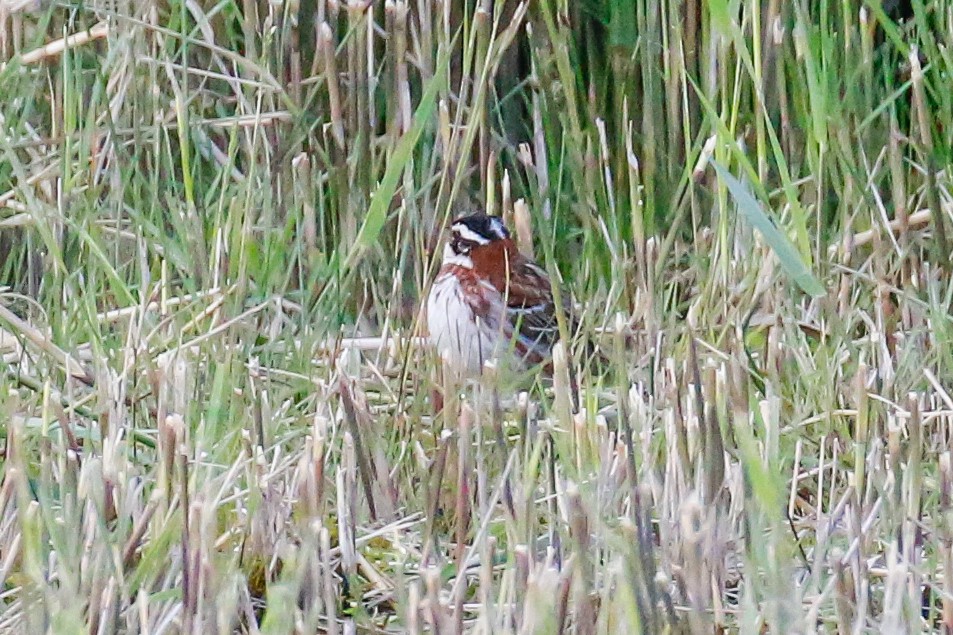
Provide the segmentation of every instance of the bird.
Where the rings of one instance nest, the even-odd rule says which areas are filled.
[[[429,340],[451,371],[458,377],[477,378],[482,374],[485,362],[501,358],[514,369],[522,370],[549,363],[553,346],[559,339],[557,310],[550,278],[546,271],[531,259],[521,254],[501,218],[483,213],[474,213],[454,219],[450,227],[450,236],[444,245],[441,267],[429,292],[426,307]],[[565,312],[570,328],[576,323],[573,316]],[[568,298],[561,306],[569,307]]]

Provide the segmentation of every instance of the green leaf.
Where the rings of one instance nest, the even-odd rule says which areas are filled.
[[[731,15],[727,0],[708,0],[708,6],[711,23],[714,29],[727,37],[731,37],[732,27]]]
[[[759,203],[745,186],[722,166],[716,162],[712,162],[713,167],[735,200],[739,212],[753,227],[761,233],[765,241],[776,254],[783,269],[804,292],[814,297],[824,296],[826,291],[823,285],[811,272],[800,256],[794,245],[782,231],[778,229]]]
[[[374,193],[365,218],[352,247],[345,261],[344,270],[349,272],[357,264],[367,249],[376,243],[387,218],[387,212],[397,188],[401,174],[412,158],[412,154],[425,128],[434,123],[433,115],[436,105],[437,96],[447,80],[445,72],[434,76],[427,87],[414,114],[411,128],[401,137],[389,159],[383,178]],[[446,55],[442,54],[435,67],[442,68],[446,66]]]
[[[636,8],[634,4],[626,0],[611,0],[609,6],[609,40],[610,46],[622,48],[630,54],[637,46],[639,37],[636,18]]]

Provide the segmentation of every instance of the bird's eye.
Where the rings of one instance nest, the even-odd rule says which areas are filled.
[[[458,236],[454,236],[451,242],[451,247],[454,253],[461,255],[468,255],[474,244],[473,242],[462,238]]]

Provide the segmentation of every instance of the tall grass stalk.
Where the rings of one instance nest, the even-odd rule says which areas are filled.
[[[0,2],[0,562],[0,632],[444,632],[519,633],[909,631],[953,629],[950,430],[953,365],[950,266],[953,4],[913,2],[891,14],[887,3],[769,2],[302,0],[283,2],[8,2]],[[552,384],[490,368],[478,386],[457,395],[427,345],[420,303],[434,277],[448,220],[476,209],[504,215],[520,245],[570,291],[581,333],[563,319]],[[595,341],[605,364],[583,359],[587,337]]]

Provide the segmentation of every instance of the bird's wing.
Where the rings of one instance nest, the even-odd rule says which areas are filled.
[[[547,356],[553,345],[559,338],[558,324],[550,279],[544,270],[528,259],[520,258],[511,263],[511,273],[506,291],[508,318],[513,327],[517,346],[530,361],[542,361]]]

